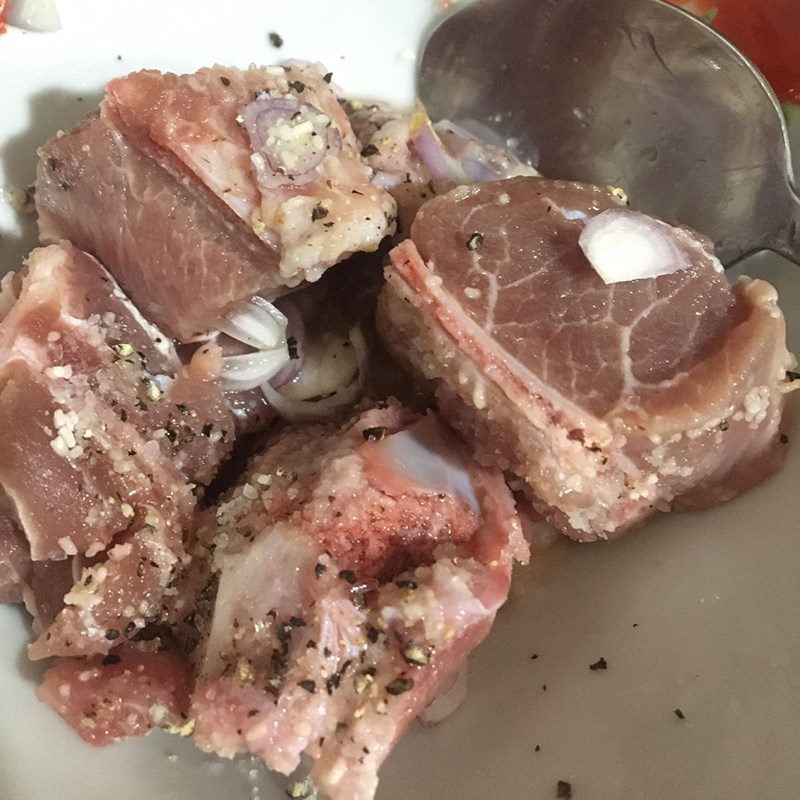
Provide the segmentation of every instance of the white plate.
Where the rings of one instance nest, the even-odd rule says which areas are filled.
[[[800,797],[800,467],[800,430],[795,420],[787,431],[792,442],[785,470],[762,487],[713,512],[662,518],[618,543],[577,546],[561,540],[516,574],[511,598],[490,636],[471,661],[469,698],[453,718],[433,730],[412,729],[384,767],[378,800],[537,800],[555,797],[557,780],[571,781],[575,800],[787,800]],[[31,183],[36,147],[56,129],[70,127],[97,99],[105,79],[142,66],[189,70],[218,61],[238,65],[290,57],[320,59],[333,70],[337,81],[350,92],[409,101],[414,51],[436,0],[243,0],[224,4],[198,0],[60,0],[64,31],[50,35],[11,33],[0,40],[0,185]],[[0,799],[9,800],[271,800],[283,797],[282,785],[248,761],[224,763],[196,751],[189,742],[159,734],[96,751],[86,746],[34,696],[39,667],[25,662],[26,622],[19,609],[1,608],[0,621]],[[799,351],[800,270],[769,256],[749,265],[746,271],[774,280],[790,322],[792,347]],[[23,223],[0,202],[0,270],[14,268],[34,243],[33,220]],[[269,31],[281,33],[286,45],[278,52],[266,40]],[[609,662],[607,672],[588,669],[601,655]]]

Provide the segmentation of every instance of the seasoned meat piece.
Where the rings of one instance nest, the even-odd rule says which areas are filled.
[[[768,476],[781,462],[778,430],[793,359],[785,347],[785,326],[774,288],[762,281],[743,280],[731,288],[711,253],[709,242],[686,229],[683,235],[696,241],[691,262],[674,274],[606,285],[586,259],[577,241],[587,218],[619,204],[611,193],[590,186],[540,179],[520,178],[456,189],[424,206],[413,223],[412,238],[394,249],[379,307],[379,328],[392,353],[434,384],[442,415],[474,444],[479,459],[521,477],[537,509],[571,536],[583,540],[614,537],[659,510],[705,507],[730,499]]]
[[[394,226],[395,203],[386,191],[369,183],[372,173],[359,156],[360,147],[320,65],[241,69],[214,67],[189,75],[143,71],[110,81],[101,109],[74,129],[49,141],[41,151],[36,190],[41,236],[47,243],[66,237],[104,262],[143,314],[177,340],[190,341],[206,333],[231,304],[258,294],[275,298],[305,280],[317,280],[327,268],[357,251],[373,251]]]
[[[0,504],[24,534],[33,564],[20,586],[41,635],[30,651],[32,657],[108,651],[113,641],[105,636],[108,629],[124,631],[120,643],[161,613],[161,597],[183,560],[183,530],[191,519],[194,485],[209,482],[231,448],[234,423],[224,393],[214,384],[205,364],[192,362],[182,369],[170,340],[144,320],[97,261],[67,243],[33,251],[24,269],[5,290],[16,299],[0,324]],[[82,576],[68,594],[74,576]]]
[[[198,678],[191,703],[197,744],[229,758],[240,751],[260,755],[272,769],[291,774],[304,752],[314,760],[313,781],[331,799],[360,800],[374,796],[378,768],[403,730],[431,700],[489,630],[496,611],[507,597],[513,557],[524,559],[527,554],[513,502],[499,472],[478,467],[432,414],[420,418],[393,402],[388,407],[364,412],[341,428],[319,425],[284,434],[250,465],[241,483],[200,524],[198,542],[206,547],[206,587],[194,609],[202,637],[196,651]]]
[[[181,733],[187,732],[186,714],[191,685],[191,672],[176,653],[149,651],[150,642],[134,645],[127,645],[104,657],[96,656],[86,659],[61,659],[47,671],[37,693],[40,700],[48,704],[89,744],[103,746],[125,737],[144,735],[157,726]]]

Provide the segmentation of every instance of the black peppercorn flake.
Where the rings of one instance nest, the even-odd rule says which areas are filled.
[[[483,244],[484,240],[484,236],[482,233],[474,232],[468,239],[466,245],[468,250],[474,251]]]
[[[269,42],[273,47],[278,48],[282,47],[284,41],[282,37],[278,33],[274,32],[270,32],[268,35]]]
[[[350,569],[344,569],[339,572],[338,577],[344,580],[351,584],[355,584],[357,577],[354,571]]]
[[[298,682],[298,685],[306,691],[312,694],[316,692],[316,685],[315,680],[305,679]]]
[[[788,434],[782,433],[779,436],[779,442],[782,444],[788,444],[789,440]]]
[[[120,634],[119,630],[113,629],[108,629],[105,634],[105,638],[110,641],[112,641],[119,638]]]
[[[606,670],[608,666],[607,662],[605,658],[601,657],[599,660],[589,666],[590,670],[595,671],[602,670]]]
[[[414,683],[412,679],[404,677],[399,677],[387,684],[386,689],[387,693],[393,696],[397,696],[405,693],[409,691],[413,688]]]
[[[372,427],[366,428],[362,431],[362,435],[365,441],[378,441],[384,438],[387,433],[387,429],[382,426]]]
[[[379,153],[379,150],[377,146],[371,143],[364,146],[361,151],[361,156],[366,158],[375,155]]]
[[[101,663],[105,666],[115,665],[121,662],[120,656],[116,654],[110,653],[103,658]]]
[[[330,84],[332,79],[333,74],[332,72],[328,72],[323,76],[323,80],[327,83]]]
[[[225,76],[220,76],[220,80],[223,86],[228,87],[231,83],[230,79]]]
[[[311,214],[311,218],[312,222],[314,222],[324,218],[328,215],[329,211],[320,204],[317,204],[312,210]]]
[[[320,578],[327,570],[327,567],[321,563],[317,563],[314,570],[316,578]]]
[[[292,89],[298,93],[302,93],[305,90],[306,86],[302,81],[297,80],[293,80],[288,82],[288,86]]]
[[[399,589],[414,590],[418,588],[418,584],[414,580],[408,579],[401,579],[394,582]]]
[[[675,708],[674,713],[678,719],[683,720],[685,719],[685,716],[681,709],[676,709]]]
[[[560,800],[571,800],[572,796],[572,787],[570,783],[566,781],[560,780],[557,782],[556,797]]]

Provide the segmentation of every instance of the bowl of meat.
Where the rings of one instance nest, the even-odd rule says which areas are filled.
[[[0,1],[2,96],[0,114],[0,428],[0,687],[0,796],[9,800],[371,798],[790,798],[800,791],[796,754],[800,746],[798,474],[796,402],[800,271],[776,255],[760,254],[724,271],[704,233],[629,206],[624,189],[545,177],[509,143],[430,117],[411,89],[419,43],[441,9],[434,1],[268,5],[244,0],[225,8],[184,0],[162,3]]]

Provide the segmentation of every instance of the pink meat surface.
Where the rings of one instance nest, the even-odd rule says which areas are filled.
[[[107,651],[113,644],[106,631],[119,631],[127,638],[160,614],[163,592],[181,565],[183,528],[191,521],[194,484],[209,482],[232,445],[234,423],[224,394],[213,381],[202,363],[181,367],[170,340],[144,320],[97,261],[67,243],[36,250],[3,295],[14,300],[0,323],[0,504],[25,535],[34,564],[22,593],[41,635],[29,652],[34,658]],[[82,576],[64,599],[71,575]]]
[[[148,650],[149,642],[126,646],[106,656],[96,656],[86,659],[61,659],[47,671],[38,692],[39,699],[51,706],[86,742],[95,746],[104,746],[125,737],[146,735],[152,728],[161,727],[181,731],[185,725],[191,684],[191,672],[180,658],[173,653]]]
[[[708,241],[690,231],[698,245],[688,267],[671,275],[606,285],[585,259],[577,241],[586,219],[619,203],[609,192],[589,186],[541,179],[520,178],[458,189],[423,206],[414,223],[411,240],[394,249],[379,310],[379,329],[392,352],[434,384],[443,415],[474,443],[481,462],[495,464],[522,478],[538,509],[570,535],[585,540],[615,536],[658,510],[712,505],[727,500],[764,479],[782,460],[779,427],[792,359],[785,346],[785,325],[773,287],[761,281],[742,281],[732,288],[715,266]]]
[[[0,604],[23,602],[23,587],[29,579],[31,570],[31,563],[28,543],[21,531],[6,515],[0,513]]]
[[[240,752],[256,753],[273,769],[288,774],[296,769],[304,752],[314,761],[311,777],[318,788],[332,799],[357,800],[374,796],[378,768],[403,730],[431,700],[489,630],[496,611],[507,597],[513,559],[527,556],[513,502],[499,472],[479,467],[433,416],[420,418],[393,402],[384,408],[364,412],[342,427],[314,426],[285,434],[252,461],[241,483],[200,524],[198,542],[206,551],[207,583],[200,602],[192,605],[202,636],[196,651],[198,678],[191,702],[198,745],[228,757]]]
[[[258,293],[275,298],[305,280],[317,280],[326,269],[356,251],[373,251],[394,226],[395,203],[386,191],[369,183],[372,173],[359,154],[360,147],[321,66],[293,66],[240,69],[213,67],[188,76],[145,70],[111,81],[100,110],[74,129],[49,141],[42,150],[37,179],[37,204],[43,241],[66,238],[102,259],[146,317],[183,342],[208,332],[229,305]],[[241,119],[246,106],[260,96],[303,102],[326,115],[342,146],[325,155],[313,182],[263,189],[256,180],[251,142]]]

